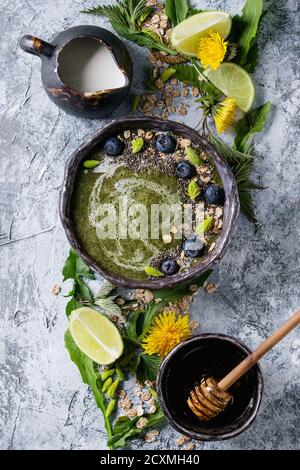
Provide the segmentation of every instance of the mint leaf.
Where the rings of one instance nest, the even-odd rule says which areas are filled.
[[[240,31],[239,37],[235,41],[239,46],[240,51],[238,55],[237,61],[240,65],[253,71],[253,67],[251,67],[251,62],[255,57],[255,63],[257,60],[257,55],[248,54],[249,52],[256,43],[259,26],[263,11],[263,7],[264,3],[263,0],[246,0],[244,7],[242,11],[242,16],[237,16],[233,18],[233,31]]]
[[[154,355],[152,356],[145,354],[140,354],[140,360],[138,366],[136,370],[136,377],[138,382],[143,385],[147,380],[156,381],[159,367],[161,363],[161,359],[157,356]]]
[[[206,233],[212,228],[213,224],[213,217],[208,217],[205,219],[200,223],[198,225],[196,229],[196,233],[199,235],[202,235]]]
[[[194,201],[200,194],[200,192],[201,192],[197,182],[193,180],[189,183],[187,191],[187,195],[188,195],[190,199]]]
[[[236,149],[243,153],[247,153],[250,149],[249,140],[252,135],[263,130],[266,124],[269,114],[271,110],[271,102],[266,102],[266,103],[254,110],[245,115],[241,120],[237,121],[234,125],[237,134],[235,140],[235,145]]]
[[[186,146],[185,152],[190,162],[191,163],[196,166],[200,166],[203,163],[200,156],[198,151],[189,146],[187,148]]]
[[[189,1],[187,0],[166,0],[165,4],[165,8],[166,14],[170,20],[173,27],[175,26],[186,19],[189,9]]]

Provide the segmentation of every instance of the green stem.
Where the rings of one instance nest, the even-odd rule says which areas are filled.
[[[142,346],[141,342],[136,339],[133,338],[129,336],[123,335],[123,338],[135,344],[140,347],[142,347]]]
[[[192,65],[193,65],[199,75],[204,81],[207,81],[206,77],[203,74],[203,70],[200,66],[196,60],[197,59],[191,58]]]

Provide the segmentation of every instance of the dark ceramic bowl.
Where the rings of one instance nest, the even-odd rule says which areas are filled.
[[[91,135],[85,143],[77,149],[66,164],[64,180],[62,187],[60,201],[60,216],[68,239],[71,245],[88,265],[96,272],[102,275],[113,284],[121,287],[132,288],[140,288],[156,290],[172,287],[195,280],[203,273],[214,266],[224,255],[231,240],[239,210],[239,201],[237,189],[234,177],[225,161],[215,150],[209,142],[200,136],[198,132],[180,123],[154,118],[133,118],[116,121]],[[223,229],[217,240],[215,248],[209,253],[196,265],[190,268],[187,272],[183,272],[176,275],[155,280],[134,280],[117,275],[104,269],[89,256],[80,244],[71,217],[71,202],[74,185],[77,173],[82,166],[82,163],[87,157],[102,141],[110,136],[119,134],[126,129],[136,129],[169,131],[191,140],[194,144],[198,144],[212,159],[220,175],[226,196],[224,208]]]
[[[223,334],[202,334],[194,337],[180,344],[170,352],[163,362],[160,368],[157,381],[158,397],[164,413],[171,425],[182,434],[194,439],[205,441],[216,441],[230,439],[245,431],[253,422],[257,415],[261,401],[263,390],[263,381],[261,369],[257,364],[251,369],[234,385],[229,390],[233,397],[233,403],[229,405],[225,411],[209,422],[202,422],[194,415],[186,403],[189,393],[203,376],[213,376],[219,381],[251,352],[243,343],[236,339]]]

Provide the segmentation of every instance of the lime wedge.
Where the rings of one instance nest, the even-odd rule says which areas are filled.
[[[249,74],[241,67],[231,62],[223,62],[217,70],[207,69],[204,73],[211,82],[228,97],[234,99],[237,103],[240,109],[245,112],[249,111],[253,103],[255,96],[255,87]]]
[[[87,307],[83,307],[73,311],[69,319],[69,328],[74,341],[80,350],[96,363],[103,365],[109,365],[116,361],[121,355],[123,351],[123,342],[119,331],[113,323],[106,317],[95,310]]]
[[[228,13],[221,11],[208,11],[210,12],[205,12],[194,15],[180,23],[172,30],[171,37],[171,44],[176,50],[182,54],[190,56],[197,56],[199,42],[202,37],[208,36],[209,31],[217,32],[225,39],[230,33],[232,22],[230,15]]]

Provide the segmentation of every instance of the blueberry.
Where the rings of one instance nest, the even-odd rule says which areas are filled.
[[[176,173],[179,178],[182,178],[187,179],[192,177],[195,173],[195,168],[191,163],[187,162],[182,162],[176,165]]]
[[[117,137],[110,137],[105,141],[104,146],[104,150],[107,155],[112,156],[117,156],[121,155],[124,149],[124,143]]]
[[[175,274],[179,271],[179,266],[176,260],[173,260],[169,259],[171,260],[166,260],[162,263],[160,268],[163,273],[168,276],[171,276]]]
[[[202,256],[204,254],[205,248],[204,244],[195,236],[191,236],[191,237],[185,240],[183,244],[183,249],[185,253],[186,256],[194,258]]]
[[[173,153],[175,150],[177,145],[175,139],[170,135],[166,134],[162,134],[157,138],[156,143],[156,147],[159,152],[166,153]]]
[[[223,188],[220,188],[220,186],[216,186],[215,184],[211,184],[204,192],[204,199],[207,205],[208,204],[216,205],[220,205],[224,204],[225,200],[225,192]]]

